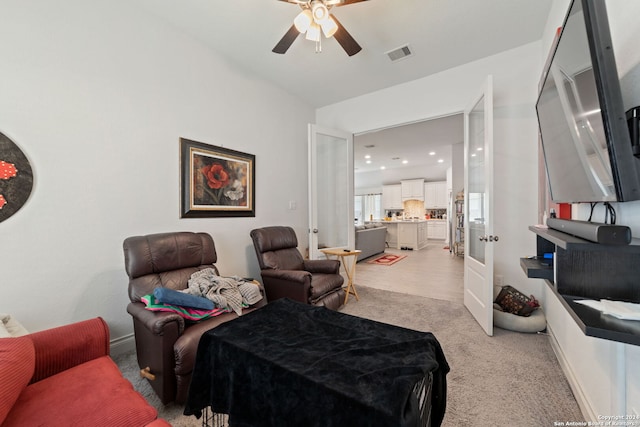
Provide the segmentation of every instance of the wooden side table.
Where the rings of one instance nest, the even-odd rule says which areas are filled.
[[[355,268],[358,256],[361,252],[361,250],[354,250],[330,248],[328,249],[320,249],[327,257],[334,256],[341,261],[341,265],[343,266],[347,279],[346,295],[345,296],[344,304],[346,304],[350,294],[354,295],[357,301],[360,301],[354,284],[355,274]],[[346,260],[351,257],[353,258],[349,264]]]

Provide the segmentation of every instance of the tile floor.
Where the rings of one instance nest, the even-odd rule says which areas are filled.
[[[390,266],[371,264],[367,262],[381,255],[376,255],[357,263],[355,278],[356,290],[358,285],[444,300],[463,303],[463,282],[464,266],[463,257],[451,254],[448,249],[443,249],[446,245],[442,242],[434,241],[425,248],[418,251],[405,251],[387,248],[385,253],[408,255],[406,258]]]

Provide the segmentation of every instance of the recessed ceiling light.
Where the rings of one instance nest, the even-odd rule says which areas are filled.
[[[433,152],[429,152],[429,155],[432,156],[436,154],[436,153],[432,151]]]
[[[442,163],[445,161],[443,159],[439,159],[438,162],[438,163]]]
[[[371,156],[367,154],[367,155],[364,156],[365,159],[370,159],[371,157]]]
[[[402,163],[404,164],[408,164],[408,160],[403,160]]]
[[[370,160],[366,160],[366,164],[370,164],[373,162]]]
[[[385,170],[387,168],[385,166],[381,166],[380,168],[381,170]]]
[[[482,151],[483,149],[483,147],[479,147],[478,146],[477,151]]]
[[[471,157],[475,157],[476,155],[477,154],[473,153],[472,152]]]

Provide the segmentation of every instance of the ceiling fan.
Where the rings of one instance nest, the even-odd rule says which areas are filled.
[[[292,26],[272,50],[274,53],[283,54],[288,50],[299,34],[306,33],[305,38],[316,42],[316,52],[321,51],[321,36],[323,33],[326,38],[334,37],[350,57],[359,52],[362,48],[335,17],[328,11],[333,7],[339,7],[368,0],[278,0],[298,5],[302,8],[302,12],[297,15]]]

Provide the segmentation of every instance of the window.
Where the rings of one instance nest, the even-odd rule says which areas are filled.
[[[364,224],[364,221],[369,221],[371,218],[376,219],[382,218],[382,194],[369,194],[365,195],[361,195],[355,196],[354,205],[355,224]]]

